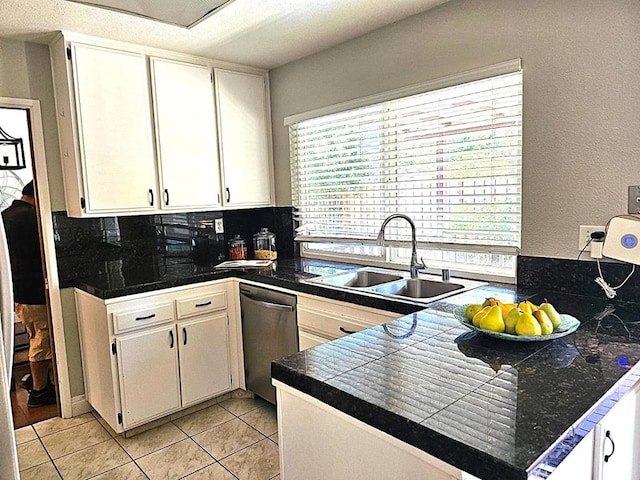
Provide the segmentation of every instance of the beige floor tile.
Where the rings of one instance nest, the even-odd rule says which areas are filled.
[[[118,432],[117,434],[106,421],[96,413],[94,411],[95,418],[110,435],[110,436],[114,437],[118,436]]]
[[[42,464],[20,472],[20,480],[60,480],[60,477],[57,471],[52,462],[48,462],[43,464]]]
[[[51,461],[44,447],[39,439],[36,439],[17,446],[19,465],[19,470],[23,470]]]
[[[183,477],[213,463],[213,458],[209,455],[191,439],[185,439],[185,440],[169,446],[145,456],[136,461],[145,474],[152,480],[157,479],[175,479]]]
[[[147,480],[147,478],[137,465],[131,462],[91,478],[93,480]]]
[[[259,441],[264,438],[260,433],[239,419],[236,418],[232,420],[219,425],[194,436],[193,439],[217,460],[224,458],[246,447]]]
[[[215,405],[175,420],[173,422],[188,435],[192,436],[203,431],[225,422],[233,419],[235,417],[224,409],[217,405]]]
[[[122,465],[129,463],[131,459],[119,445],[110,436],[107,441],[103,442],[54,460],[56,466],[64,479],[65,480],[76,480],[85,479],[111,470]]]
[[[265,405],[251,411],[239,417],[244,421],[259,431],[266,436],[272,435],[278,431],[277,416],[275,407],[271,405]]]
[[[125,438],[118,435],[115,439],[134,460],[138,458],[187,438],[185,433],[172,423],[168,423],[161,426],[138,435],[129,438]]]
[[[269,435],[269,439],[273,441],[274,443],[278,444],[279,440],[278,435],[277,433],[270,436]]]
[[[267,480],[279,474],[280,469],[279,462],[278,448],[274,443],[267,439],[265,439],[220,461],[223,466],[230,471],[241,480]]]
[[[49,454],[54,459],[70,454],[77,451],[103,442],[112,438],[96,419],[94,419],[89,422],[43,437],[42,441]]]
[[[239,416],[262,406],[269,405],[267,402],[259,398],[235,398],[231,398],[219,403],[219,405],[226,409],[235,415]]]
[[[185,480],[236,480],[236,477],[231,474],[223,467],[217,463],[216,463],[182,478]]]
[[[25,426],[14,431],[16,443],[18,445],[25,442],[34,440],[38,438],[36,433],[32,426]]]
[[[96,418],[90,413],[86,413],[78,416],[66,419],[59,417],[54,417],[35,424],[33,426],[39,436],[42,437],[88,422],[92,421]]]

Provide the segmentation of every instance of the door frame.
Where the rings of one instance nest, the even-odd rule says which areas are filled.
[[[53,331],[59,398],[60,415],[64,418],[69,418],[73,416],[69,377],[67,353],[56,255],[50,195],[41,111],[39,100],[31,99],[0,97],[0,108],[17,108],[26,110],[29,120],[31,136],[34,176],[38,194],[37,201],[40,214],[39,217],[42,236],[42,246],[48,286],[51,321]]]

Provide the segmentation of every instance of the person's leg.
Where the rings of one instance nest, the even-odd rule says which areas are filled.
[[[33,390],[30,392],[27,405],[33,407],[56,403],[55,390],[48,388],[49,378],[49,371],[51,364],[52,355],[50,341],[47,312],[45,305],[26,305],[16,304],[16,314],[23,322],[28,333],[30,341],[29,352],[29,359],[32,378]]]

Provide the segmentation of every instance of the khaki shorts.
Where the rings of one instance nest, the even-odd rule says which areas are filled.
[[[48,360],[52,359],[52,355],[49,331],[47,310],[46,305],[32,305],[15,303],[15,316],[23,323],[28,334],[30,343],[29,350],[29,361],[32,362]]]

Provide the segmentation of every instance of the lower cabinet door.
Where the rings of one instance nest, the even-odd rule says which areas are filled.
[[[116,338],[118,364],[120,375],[120,384],[123,425],[125,429],[174,410],[180,407],[180,393],[177,349],[178,342],[174,324],[156,328]]]
[[[640,476],[640,426],[639,419],[640,408],[636,391],[631,391],[626,394],[604,417],[596,427],[595,480],[638,480]]]
[[[198,402],[230,388],[230,371],[227,313],[220,313],[205,316],[191,321],[178,323],[179,351],[179,358],[181,377],[182,399],[182,405],[187,406]]]

